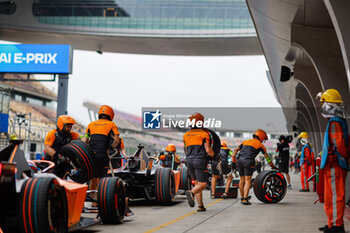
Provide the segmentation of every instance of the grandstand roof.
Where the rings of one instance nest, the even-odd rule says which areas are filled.
[[[32,126],[35,126],[51,130],[56,128],[56,111],[52,109],[40,106],[29,105],[29,104],[24,102],[16,101],[12,99],[10,102],[10,108],[11,112],[10,117],[14,118],[16,114],[27,114],[31,113]],[[84,133],[84,126],[81,124],[77,122],[73,127],[73,131],[80,133]]]
[[[4,76],[4,80],[9,79],[13,80],[14,79],[19,80],[17,81],[10,81],[2,82],[2,86],[3,85],[13,88],[16,91],[28,94],[49,100],[57,100],[57,94],[46,87],[40,82],[26,81],[28,80],[26,75],[20,74],[5,74]]]

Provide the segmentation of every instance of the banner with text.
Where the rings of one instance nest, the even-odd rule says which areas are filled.
[[[72,47],[68,45],[53,45],[27,44],[11,45],[5,44],[7,45],[0,45],[0,73],[26,73],[49,74],[68,74],[72,73]]]

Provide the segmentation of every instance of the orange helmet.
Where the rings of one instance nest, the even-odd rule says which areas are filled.
[[[227,147],[227,144],[224,142],[222,142],[221,145],[221,147]]]
[[[176,152],[176,148],[174,144],[168,144],[166,148],[166,151],[169,152]]]
[[[262,143],[264,140],[268,140],[268,137],[265,131],[261,129],[257,129],[253,135],[253,136],[257,136]]]
[[[110,106],[106,105],[102,105],[99,110],[98,115],[100,116],[102,114],[109,116],[111,121],[113,120],[114,116],[114,112],[112,108]]]
[[[58,126],[59,130],[62,130],[65,124],[72,124],[72,125],[76,123],[74,119],[71,117],[67,115],[62,115],[58,117],[57,122],[57,128]]]
[[[197,112],[193,113],[189,118],[191,122],[194,118],[195,120],[195,124],[199,121],[205,122],[204,121],[204,116],[201,114]]]

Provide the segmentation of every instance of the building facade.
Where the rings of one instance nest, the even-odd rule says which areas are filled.
[[[64,43],[71,44],[76,49],[94,50],[101,52],[118,52],[152,54],[185,55],[251,55],[262,54],[256,35],[254,27],[244,0],[231,0],[205,1],[199,0],[195,1],[171,0],[117,0],[113,1],[107,0],[74,0],[70,1],[46,0],[19,0],[17,1],[5,1],[0,4],[0,31],[2,40],[16,41],[27,43],[36,43],[40,37],[41,43]]]

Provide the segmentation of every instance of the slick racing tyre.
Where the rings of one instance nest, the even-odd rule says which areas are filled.
[[[117,177],[105,177],[99,182],[98,189],[98,207],[99,215],[104,225],[105,224],[118,224],[122,223],[125,215],[126,207],[126,198],[124,185],[121,179]]]
[[[68,232],[67,225],[68,227],[68,212],[67,201],[64,188],[60,186],[55,178],[51,177],[42,177],[40,178],[33,178],[26,180],[23,184],[21,189],[18,208],[19,214],[19,225],[22,233],[63,233]]]
[[[190,190],[191,188],[191,180],[188,169],[187,167],[182,167],[178,170],[180,170],[180,180],[179,189],[182,190],[187,191],[185,190]]]
[[[155,186],[154,184],[155,197],[156,199],[159,203],[169,205],[173,203],[175,194],[175,180],[174,175],[171,170],[170,168],[157,168],[157,169],[154,176],[154,180]]]
[[[277,203],[283,199],[286,193],[287,189],[286,185],[286,181],[283,175],[280,173],[274,170],[267,170],[258,174],[255,179],[254,184],[254,193],[257,198],[261,201],[267,203]]]
[[[209,134],[211,143],[211,147],[214,152],[215,155],[219,155],[221,147],[221,142],[219,136],[213,131],[209,129],[205,128],[203,129]]]
[[[67,162],[63,167],[68,173],[72,180],[79,183],[84,183],[92,179],[95,175],[95,159],[94,154],[92,150],[89,145],[82,141],[78,140],[73,140],[72,142],[66,145],[61,149],[60,154],[64,157]]]

